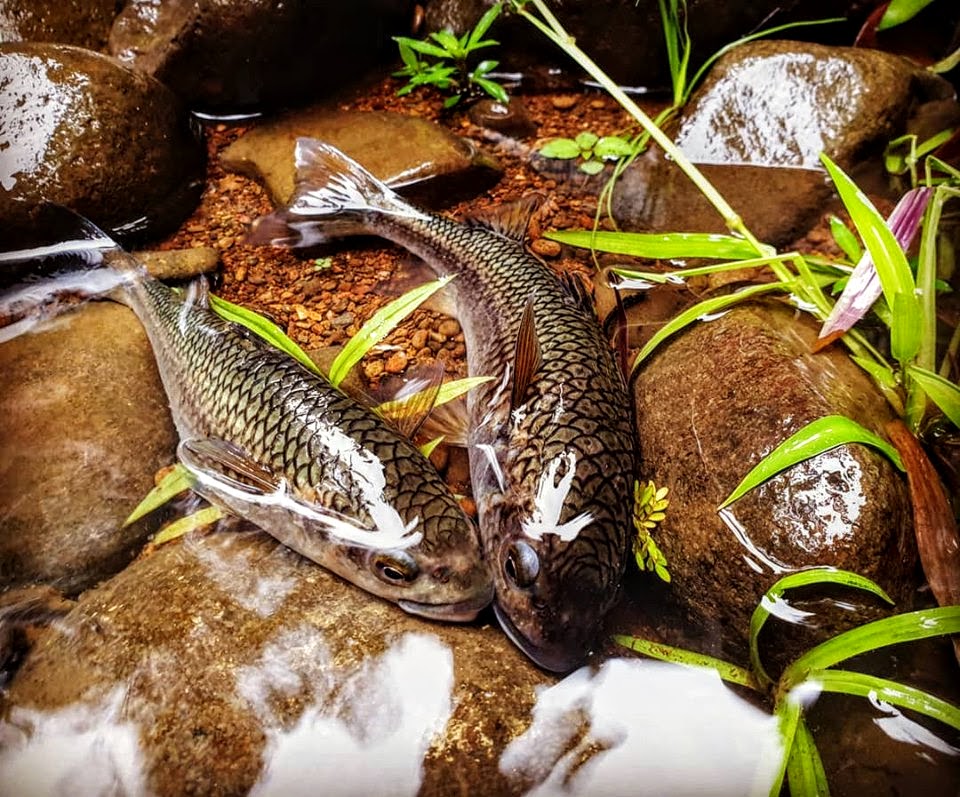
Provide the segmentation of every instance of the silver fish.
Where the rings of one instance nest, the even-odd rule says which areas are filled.
[[[297,143],[298,186],[290,206],[261,219],[252,234],[252,241],[306,247],[339,235],[373,233],[399,244],[425,260],[438,275],[456,274],[450,287],[466,341],[469,374],[496,378],[468,395],[468,441],[473,491],[478,507],[481,538],[495,584],[494,610],[505,631],[524,652],[545,669],[565,672],[583,661],[619,589],[628,556],[632,490],[636,458],[631,407],[624,380],[610,348],[604,340],[586,292],[563,281],[495,224],[460,223],[416,209],[340,151],[319,141],[301,138]]]
[[[469,621],[492,600],[493,590],[476,529],[429,461],[407,440],[393,431],[376,415],[240,325],[225,320],[210,309],[205,282],[198,280],[185,292],[174,291],[148,275],[141,265],[92,224],[84,223],[82,240],[62,247],[97,253],[123,280],[115,295],[134,310],[148,334],[181,440],[177,454],[196,479],[196,490],[211,502],[253,522],[291,548],[365,590],[395,602],[410,613],[451,621]]]

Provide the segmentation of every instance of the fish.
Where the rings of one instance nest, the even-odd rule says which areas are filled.
[[[178,291],[149,276],[143,266],[91,223],[77,217],[78,240],[62,243],[55,250],[82,252],[86,264],[119,276],[111,295],[134,310],[149,338],[179,436],[177,456],[196,481],[195,491],[215,505],[253,523],[295,551],[367,591],[397,604],[409,613],[437,620],[470,622],[492,600],[493,590],[476,527],[432,465],[411,442],[369,409],[241,325],[222,318],[211,309],[207,285],[203,277]]]
[[[562,279],[524,248],[516,211],[501,217],[460,222],[416,208],[338,149],[315,139],[299,138],[296,145],[297,182],[290,204],[256,221],[248,239],[253,243],[308,247],[345,235],[376,234],[405,248],[426,262],[438,276],[456,275],[446,289],[465,336],[469,375],[494,377],[468,394],[466,441],[482,542],[495,587],[494,612],[503,630],[528,657],[545,670],[567,672],[586,660],[607,613],[616,602],[628,558],[637,449],[630,396],[615,354],[603,336],[589,295],[580,281]]]

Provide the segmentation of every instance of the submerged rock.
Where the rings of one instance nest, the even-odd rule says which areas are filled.
[[[104,47],[120,3],[116,0],[5,0],[0,6],[0,42],[31,41],[51,42],[74,45],[96,50]]]
[[[428,205],[449,204],[461,197],[475,194],[496,182],[502,174],[499,165],[470,142],[431,121],[398,113],[384,112],[332,111],[321,107],[292,113],[248,132],[227,148],[220,157],[225,168],[242,173],[264,182],[275,204],[286,204],[293,192],[295,176],[294,149],[296,139],[301,136],[313,137],[334,145],[362,164],[375,175],[397,188],[409,186],[404,194]]]
[[[432,795],[471,794],[482,783],[489,793],[507,793],[506,778],[498,769],[498,757],[507,743],[525,729],[538,686],[550,683],[496,628],[434,624],[408,615],[392,604],[373,598],[256,531],[195,536],[162,547],[101,587],[82,596],[76,608],[43,637],[14,680],[8,697],[13,723],[0,730],[5,740],[0,772],[13,773],[47,744],[69,740],[79,759],[64,758],[56,776],[119,781],[154,795],[298,793],[308,784],[339,782],[344,793]],[[33,726],[32,737],[14,730]],[[46,776],[31,770],[27,779]]]
[[[156,235],[170,231],[193,209],[202,189],[204,151],[187,118],[172,94],[156,80],[91,51],[59,44],[0,44],[0,216],[4,227],[15,229],[29,226],[38,205],[45,201],[59,203],[87,217],[101,227],[119,233]]]
[[[0,402],[0,587],[37,582],[53,584],[66,593],[79,592],[125,567],[159,520],[149,517],[122,529],[122,522],[153,486],[155,471],[174,460],[176,436],[150,347],[141,325],[127,308],[107,303],[93,303],[58,320],[41,331],[0,344],[0,372],[4,373]]]
[[[198,0],[194,2],[159,2],[155,0],[131,0],[117,18],[109,39],[109,52],[167,84],[191,109],[217,113],[247,112],[320,98],[356,80],[373,67],[395,59],[397,51],[391,35],[407,33],[413,11],[408,0],[354,0],[350,2],[276,2],[272,0]]]
[[[760,41],[741,45],[718,60],[679,118],[675,142],[699,167],[760,239],[776,244],[792,240],[818,216],[832,191],[818,159],[822,151],[848,171],[871,156],[877,156],[890,139],[905,131],[909,117],[919,104],[952,96],[951,86],[902,58],[878,51],[779,41]],[[624,228],[681,231],[725,231],[724,222],[685,176],[655,149],[629,167],[613,191],[614,217]]]
[[[741,306],[712,321],[700,323],[666,343],[641,368],[634,384],[643,475],[670,489],[670,508],[657,536],[673,577],[671,592],[699,627],[716,630],[724,649],[742,656],[751,614],[765,590],[786,573],[814,566],[830,566],[853,571],[877,581],[898,603],[898,610],[908,609],[916,560],[911,511],[904,479],[882,455],[862,445],[844,445],[791,468],[763,484],[718,515],[717,508],[752,467],[774,447],[812,420],[831,414],[844,414],[879,435],[892,413],[864,373],[839,349],[810,354],[817,328],[807,317],[786,307],[771,304]]]

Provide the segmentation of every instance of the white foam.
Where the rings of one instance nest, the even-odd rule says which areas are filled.
[[[776,719],[745,701],[724,685],[715,672],[644,660],[612,659],[594,675],[585,667],[552,687],[540,691],[529,729],[506,748],[500,760],[500,771],[510,779],[535,784],[528,797],[585,797],[663,795],[767,795],[782,756]]]
[[[317,794],[399,797],[416,795],[422,782],[424,757],[435,735],[442,732],[452,712],[453,657],[449,648],[430,635],[408,634],[379,658],[366,663],[354,673],[332,679],[341,686],[335,695],[326,694],[329,684],[312,684],[317,698],[292,729],[266,728],[267,744],[263,757],[266,763],[260,779],[249,794],[253,797],[272,795],[312,797]],[[252,676],[249,672],[243,689],[250,693]]]
[[[68,797],[75,794],[90,797],[122,797],[147,794],[143,760],[139,744],[139,732],[136,725],[121,719],[125,691],[118,687],[99,703],[88,705],[72,705],[56,711],[43,711],[14,707],[0,727],[0,794],[21,797]]]

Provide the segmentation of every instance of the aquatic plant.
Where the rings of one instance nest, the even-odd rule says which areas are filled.
[[[960,629],[960,605],[904,613],[865,624],[837,635],[807,651],[788,664],[774,681],[761,662],[759,635],[771,613],[771,608],[783,604],[785,593],[793,589],[820,584],[834,584],[867,591],[888,603],[894,603],[876,583],[854,573],[827,568],[816,568],[791,574],[777,581],[762,597],[752,616],[750,626],[750,668],[745,668],[713,657],[636,637],[618,635],[613,638],[620,645],[647,656],[681,665],[713,668],[724,680],[766,696],[772,703],[784,752],[769,794],[773,797],[780,794],[783,778],[787,778],[792,797],[829,794],[827,779],[814,739],[804,718],[805,706],[801,696],[808,697],[813,690],[868,698],[872,702],[906,708],[960,730],[960,708],[915,687],[863,673],[835,668],[837,664],[859,655],[893,645],[957,633]]]
[[[619,136],[600,136],[589,131],[583,131],[573,139],[561,137],[553,138],[537,151],[540,155],[548,158],[570,160],[580,158],[579,169],[587,174],[594,175],[603,170],[605,161],[629,157],[635,153],[635,146],[628,140]]]
[[[476,100],[485,93],[499,102],[508,103],[509,97],[505,89],[488,76],[500,63],[494,60],[483,60],[471,70],[469,63],[472,55],[478,50],[497,45],[498,41],[483,38],[502,10],[502,5],[498,2],[484,13],[472,30],[458,37],[446,30],[431,33],[426,39],[419,40],[407,37],[395,37],[404,67],[393,75],[408,78],[408,82],[396,92],[400,97],[422,86],[431,86],[450,95],[444,100],[443,107],[448,109],[459,103],[461,99]]]
[[[655,572],[660,579],[667,583],[671,581],[666,558],[655,542],[651,534],[666,517],[665,513],[669,503],[667,496],[669,488],[656,486],[652,480],[643,485],[638,481],[634,481],[634,501],[633,522],[636,532],[633,542],[633,550],[636,563],[640,570]]]

